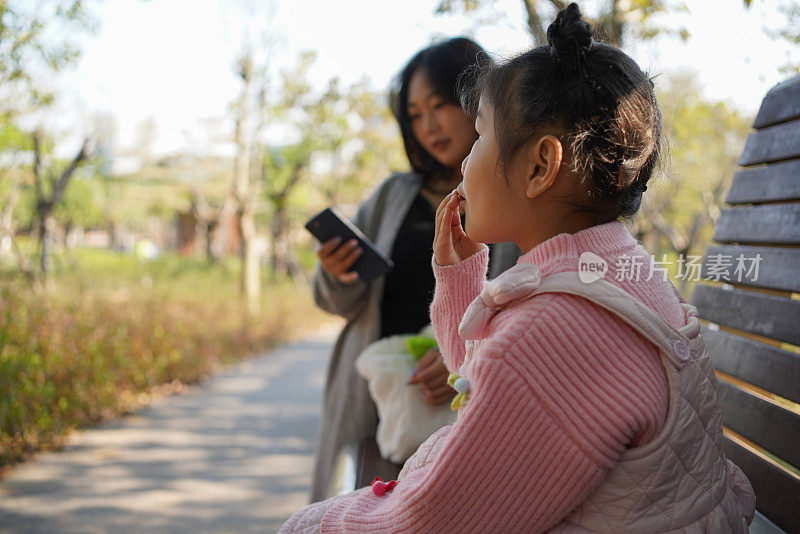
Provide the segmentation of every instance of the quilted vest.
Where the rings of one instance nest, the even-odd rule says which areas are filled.
[[[622,290],[602,279],[591,283],[582,283],[575,272],[553,274],[544,279],[534,294],[559,292],[573,294],[589,300],[619,317],[659,349],[669,386],[669,408],[664,426],[655,439],[641,446],[627,450],[591,495],[550,532],[563,533],[615,532],[651,534],[661,532],[704,533],[746,533],[754,512],[755,498],[750,483],[738,467],[726,459],[723,447],[721,414],[718,404],[715,373],[702,337],[695,307],[683,303],[687,324],[677,331],[651,309]]]
[[[727,459],[723,449],[721,413],[718,404],[715,373],[702,336],[695,308],[683,302],[686,325],[677,331],[651,309],[614,285],[601,279],[591,283],[581,282],[575,271],[549,275],[518,301],[544,293],[569,293],[589,300],[619,317],[659,349],[669,386],[669,404],[667,418],[661,431],[652,441],[626,451],[588,498],[552,529],[550,533],[604,533],[651,534],[668,532],[693,533],[746,533],[754,515],[755,497],[750,483],[738,467]],[[405,464],[399,479],[432,463],[440,453],[452,426],[446,426],[431,436]],[[479,345],[480,341],[467,341],[467,353]]]

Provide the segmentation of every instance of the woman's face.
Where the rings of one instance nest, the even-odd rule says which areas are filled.
[[[460,170],[462,162],[469,152],[475,138],[475,133],[473,123],[459,106],[437,94],[424,71],[420,69],[414,73],[409,82],[407,111],[415,138],[423,148],[442,165],[453,169]]]

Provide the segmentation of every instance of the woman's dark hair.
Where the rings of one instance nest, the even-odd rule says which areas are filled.
[[[642,196],[660,153],[662,125],[660,111],[650,79],[629,56],[613,46],[593,41],[591,25],[584,21],[577,5],[573,3],[559,13],[547,30],[548,44],[526,52],[500,65],[488,64],[473,69],[462,92],[462,107],[474,116],[480,96],[489,101],[494,109],[495,134],[498,140],[500,166],[504,173],[510,168],[518,151],[532,139],[550,133],[557,134],[572,160],[576,172],[590,183],[586,191],[576,194],[574,201],[581,210],[593,213],[604,221],[631,216],[639,209]]]
[[[394,79],[390,93],[390,107],[399,124],[407,156],[413,169],[428,178],[447,170],[420,145],[414,135],[408,111],[408,94],[411,78],[419,71],[424,72],[436,93],[447,101],[460,106],[458,83],[459,76],[471,67],[477,65],[481,57],[487,58],[485,51],[475,42],[467,38],[456,37],[428,47],[416,53]]]

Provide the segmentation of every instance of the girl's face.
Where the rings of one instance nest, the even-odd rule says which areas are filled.
[[[500,175],[498,142],[495,134],[493,106],[481,97],[479,104],[475,127],[479,136],[462,166],[463,180],[457,189],[462,199],[461,205],[466,213],[465,231],[469,238],[476,242],[493,243],[515,240],[515,230],[520,214],[524,208],[520,203],[520,199],[525,197],[524,190],[520,188],[521,180],[514,176],[505,177]]]
[[[421,146],[442,165],[453,169],[460,170],[462,162],[468,153],[475,138],[473,124],[460,107],[437,94],[424,71],[420,69],[414,73],[409,82],[407,110],[414,136]]]

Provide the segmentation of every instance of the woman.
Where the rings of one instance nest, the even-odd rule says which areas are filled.
[[[320,262],[312,279],[315,302],[325,310],[348,319],[336,342],[328,369],[318,440],[311,499],[315,502],[328,496],[331,474],[336,456],[343,446],[354,443],[366,444],[375,436],[378,418],[365,381],[355,371],[354,360],[369,343],[387,336],[417,332],[429,322],[429,308],[433,294],[434,284],[431,262],[436,207],[462,180],[461,165],[477,137],[473,123],[460,107],[456,87],[460,74],[486,56],[481,46],[466,38],[454,38],[421,50],[411,59],[398,76],[391,99],[393,112],[399,124],[412,172],[392,174],[360,207],[353,222],[395,263],[395,268],[384,277],[364,284],[350,268],[361,253],[356,243],[332,240],[323,244],[318,252]],[[446,383],[448,373],[438,350],[432,350],[420,361],[411,383],[420,385],[424,400],[432,405],[448,402],[455,393]],[[379,460],[368,460],[361,466],[358,487],[368,484],[375,476],[394,479],[402,466]],[[515,263],[520,251],[512,243],[494,246],[490,273],[495,276]]]

